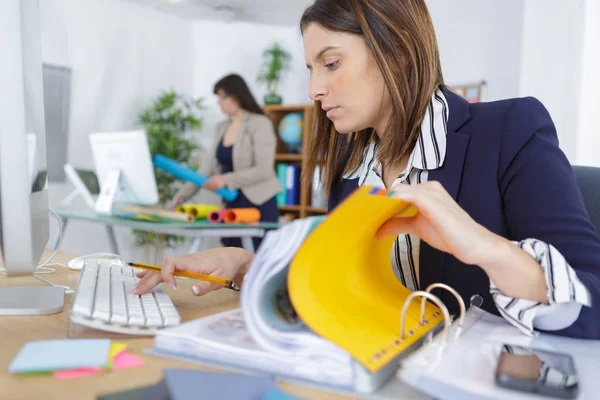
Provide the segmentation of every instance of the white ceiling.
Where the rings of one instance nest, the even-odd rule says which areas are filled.
[[[122,0],[142,6],[149,7],[171,15],[193,20],[223,20],[223,16],[214,10],[221,6],[231,7],[236,15],[234,21],[239,21],[278,25],[297,26],[304,9],[315,0]]]

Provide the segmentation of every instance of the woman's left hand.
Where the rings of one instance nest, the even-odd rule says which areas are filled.
[[[207,189],[215,192],[225,186],[225,179],[224,175],[215,175],[211,177],[204,183],[203,187]]]
[[[414,234],[436,249],[449,253],[465,264],[481,265],[490,256],[499,237],[475,221],[456,203],[439,182],[435,181],[430,181],[423,184],[415,185],[402,184],[392,187],[393,197],[403,200],[415,206],[418,210],[417,216],[405,218],[392,218],[381,226],[377,235],[380,238],[392,235],[407,234]]]

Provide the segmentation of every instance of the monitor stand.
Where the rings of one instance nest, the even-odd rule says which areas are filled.
[[[101,183],[101,190],[94,207],[95,212],[99,214],[109,215],[113,215],[113,208],[117,203],[130,204],[136,204],[136,200],[131,189],[130,185],[128,185],[120,169],[113,169],[108,172],[105,178]]]
[[[59,313],[63,311],[65,289],[61,287],[47,286],[25,286],[23,287],[8,287],[0,288],[0,316],[15,315],[43,315]]]
[[[81,195],[88,206],[93,209],[96,201],[94,196],[90,192],[86,186],[84,182],[79,176],[77,172],[74,167],[69,164],[65,164],[64,169],[66,176],[76,189],[68,195],[65,199],[60,202],[60,206],[68,206],[75,197]]]

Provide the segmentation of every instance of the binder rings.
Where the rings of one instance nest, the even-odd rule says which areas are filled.
[[[396,216],[414,216],[416,211],[412,206],[392,197],[387,191],[362,186],[326,218],[318,217],[297,220],[267,234],[245,278],[240,297],[241,308],[203,318],[157,333],[153,353],[231,368],[272,374],[349,392],[368,393],[375,391],[396,372],[402,359],[427,342],[438,344],[459,333],[465,313],[462,298],[450,287],[439,283],[412,293],[398,282],[391,268],[390,256],[394,239],[375,240],[376,230],[389,218]],[[457,323],[452,324],[445,305],[430,292],[438,288],[449,290],[460,304],[461,315]],[[434,334],[443,331],[432,340]]]
[[[397,280],[390,265],[394,236],[379,241],[375,236],[378,229],[384,222],[395,216],[414,216],[416,211],[411,205],[391,197],[386,190],[361,186],[320,225],[306,240],[292,261],[288,278],[290,298],[300,318],[318,334],[342,347],[371,372],[376,372],[444,320],[440,309],[429,303],[425,308],[425,322],[420,324],[418,304],[410,304],[407,317],[408,334],[399,338],[399,320],[404,301],[409,297],[410,291]]]

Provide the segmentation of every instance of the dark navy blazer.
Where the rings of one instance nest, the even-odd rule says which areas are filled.
[[[556,130],[549,114],[543,105],[535,98],[510,99],[495,102],[471,104],[448,90],[444,90],[449,106],[446,158],[441,168],[429,172],[428,181],[439,181],[448,192],[473,219],[493,232],[510,240],[539,239],[557,248],[577,273],[578,277],[591,293],[593,305],[600,304],[600,239],[589,219],[571,165],[559,147]],[[443,282],[455,288],[467,303],[472,295],[479,294],[484,298],[483,309],[499,315],[489,291],[489,280],[485,272],[478,267],[464,264],[449,254],[436,250],[423,241],[420,247],[419,279],[421,288],[436,282]],[[570,327],[552,333],[583,338],[600,338],[600,309],[583,306],[578,318]],[[347,180],[343,179],[332,187],[328,209],[333,209],[357,187],[357,179]],[[458,308],[455,299],[448,293],[438,292],[451,312],[457,314]]]

